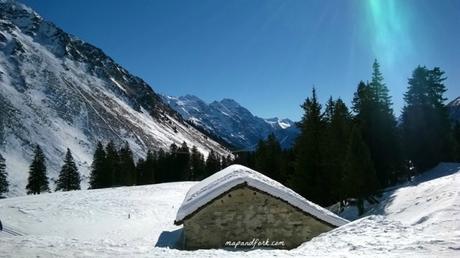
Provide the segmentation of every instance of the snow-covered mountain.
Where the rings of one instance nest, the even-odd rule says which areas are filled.
[[[220,137],[237,148],[249,149],[253,150],[260,139],[265,139],[270,133],[274,133],[284,149],[292,146],[295,139],[300,132],[292,120],[275,118],[265,119],[255,116],[248,110],[232,99],[224,99],[220,101],[215,101],[208,104],[196,96],[187,95],[179,97],[163,96],[164,101],[168,103],[171,107],[182,115],[186,119],[194,123],[208,131]]]
[[[460,97],[457,97],[457,98],[447,104],[447,107],[449,111],[450,118],[454,120],[455,121],[460,121]]]
[[[227,150],[185,122],[179,114],[164,103],[146,82],[130,73],[109,57],[101,50],[63,31],[52,23],[45,20],[28,7],[10,0],[0,0],[0,153],[5,157],[11,185],[11,195],[23,194],[27,177],[28,165],[32,157],[32,147],[35,143],[41,145],[47,158],[50,179],[55,179],[67,146],[71,149],[85,179],[83,187],[85,187],[95,145],[98,140],[105,142],[113,139],[118,145],[127,140],[137,157],[144,155],[147,149],[168,148],[171,143],[181,144],[184,140],[190,146],[195,145],[205,156],[212,148],[223,155],[230,154]]]

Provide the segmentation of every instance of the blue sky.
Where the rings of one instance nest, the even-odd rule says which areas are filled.
[[[343,98],[349,104],[359,80],[370,80],[372,59],[377,58],[381,63],[383,75],[393,97],[395,113],[399,114],[410,74],[417,65],[438,66],[446,72],[447,98],[452,99],[460,95],[460,1],[452,0],[431,1],[427,0],[327,0],[192,0],[124,0],[75,0],[71,1],[53,0],[28,0],[22,2],[30,6],[46,19],[53,22],[66,31],[100,48],[132,73],[144,79],[159,93],[175,96],[193,94],[209,102],[226,98],[233,98],[256,115],[263,117],[286,117],[296,120],[300,119],[302,112],[300,105],[310,93],[313,85],[317,88],[318,95],[323,102],[330,96]]]

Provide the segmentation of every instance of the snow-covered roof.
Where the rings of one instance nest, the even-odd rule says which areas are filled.
[[[243,184],[257,189],[270,195],[278,198],[322,221],[337,227],[348,223],[348,221],[321,207],[307,200],[292,190],[260,173],[241,165],[232,165],[214,174],[193,186],[188,192],[176,216],[175,224],[181,224],[185,218],[191,215],[199,209],[218,197],[232,189]]]

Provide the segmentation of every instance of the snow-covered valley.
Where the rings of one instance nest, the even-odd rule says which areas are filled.
[[[293,250],[254,250],[248,251],[214,250],[182,251],[170,247],[180,234],[180,227],[173,224],[178,209],[187,191],[196,182],[182,182],[142,186],[68,192],[60,192],[35,196],[16,197],[0,200],[0,217],[6,230],[0,233],[0,257],[67,257],[71,256],[84,257],[219,257],[310,257],[347,257],[351,256],[394,257],[455,257],[460,255],[460,164],[444,163],[434,169],[417,177],[409,184],[384,192],[380,200],[364,217],[317,237]]]

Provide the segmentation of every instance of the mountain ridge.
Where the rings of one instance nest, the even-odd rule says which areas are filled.
[[[254,150],[259,140],[265,139],[268,135],[272,133],[276,136],[283,148],[290,148],[299,133],[299,131],[294,122],[289,119],[280,119],[276,117],[267,119],[261,118],[252,114],[249,110],[240,105],[237,101],[229,98],[224,98],[219,101],[213,101],[208,104],[197,96],[188,94],[184,96],[176,97],[162,95],[163,100],[167,103],[175,110],[182,115],[183,118],[202,127],[225,140],[237,148],[250,150]]]
[[[459,96],[447,104],[447,106],[449,113],[450,118],[455,121],[459,121],[460,123],[460,96]]]
[[[97,141],[105,142],[112,140],[119,146],[128,141],[136,158],[144,156],[148,149],[168,149],[170,144],[174,143],[178,145],[185,141],[190,147],[194,144],[205,156],[211,149],[222,155],[230,155],[230,151],[185,122],[179,113],[170,108],[152,88],[140,78],[133,75],[108,56],[100,49],[67,33],[52,23],[45,20],[29,7],[16,2],[1,0],[0,6],[0,152],[6,159],[10,185],[10,195],[23,195],[27,177],[28,166],[32,158],[33,144],[40,144],[47,158],[48,172],[52,188],[67,147],[71,149],[83,178],[83,187],[87,186],[92,156]]]

